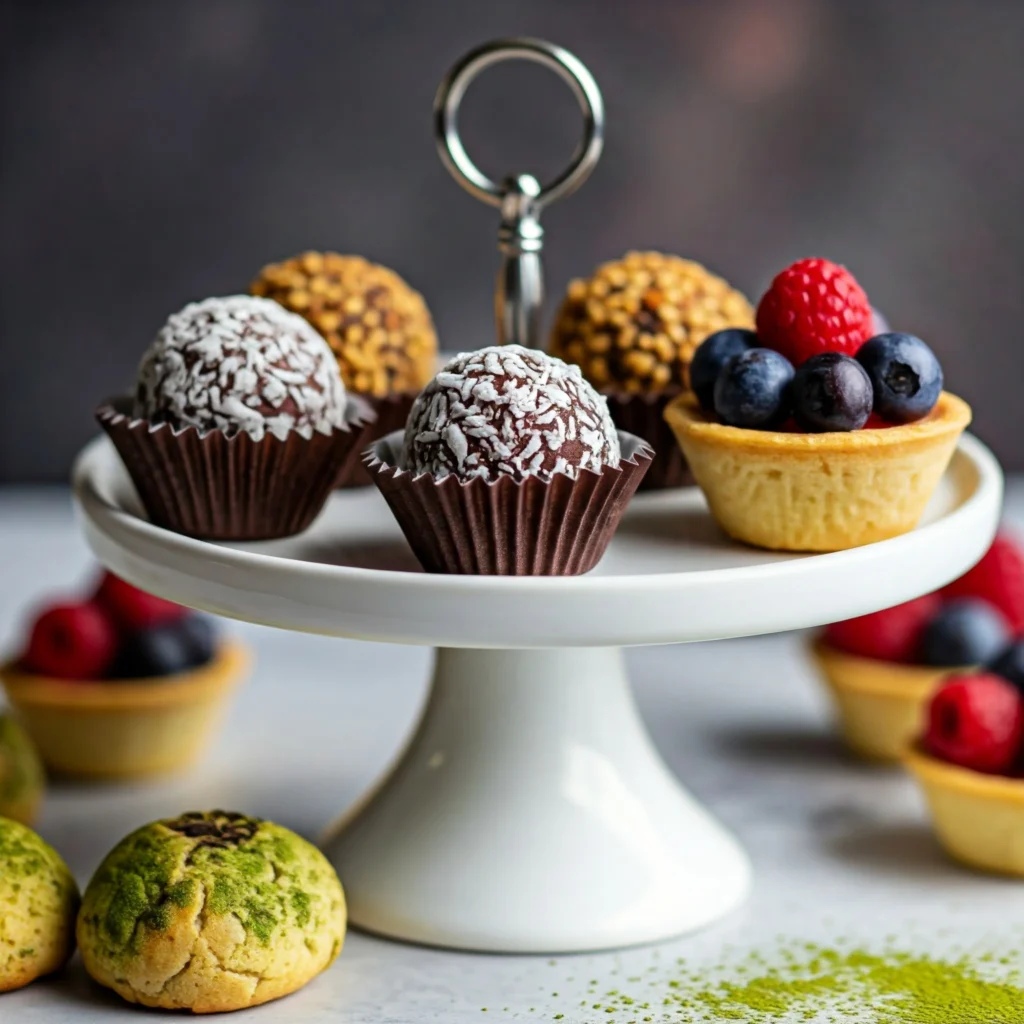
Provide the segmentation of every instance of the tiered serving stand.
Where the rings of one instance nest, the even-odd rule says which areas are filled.
[[[209,612],[295,631],[437,647],[432,688],[420,724],[391,772],[323,842],[346,887],[353,924],[395,938],[471,950],[546,953],[621,947],[677,935],[717,919],[742,901],[751,882],[750,864],[739,845],[665,768],[633,706],[621,646],[709,640],[806,627],[890,606],[943,585],[973,565],[991,542],[1001,508],[1002,476],[994,457],[976,439],[964,437],[920,527],[905,536],[850,551],[820,555],[776,554],[738,546],[718,532],[696,488],[646,494],[635,498],[601,565],[587,576],[572,578],[443,576],[422,574],[381,496],[374,490],[336,493],[311,530],[288,540],[241,545],[201,542],[150,525],[112,445],[102,438],[87,446],[74,469],[74,492],[89,544],[102,563],[141,588]],[[680,701],[700,680],[680,680]]]
[[[89,543],[100,561],[132,583],[166,598],[214,613],[295,631],[437,648],[432,687],[421,722],[391,772],[323,841],[346,887],[353,924],[395,938],[470,950],[539,953],[608,949],[663,939],[710,923],[743,901],[752,878],[742,847],[683,789],[658,756],[634,707],[620,647],[718,639],[807,627],[891,606],[949,582],[981,557],[994,535],[1001,506],[1002,475],[986,447],[968,436],[961,443],[920,527],[904,537],[841,553],[807,556],[758,551],[730,542],[716,527],[695,487],[636,496],[600,566],[586,577],[472,577],[423,574],[377,490],[338,492],[309,531],[288,540],[243,545],[202,542],[149,524],[111,442],[97,439],[78,457],[73,489]],[[569,53],[544,41],[514,38],[484,45],[465,56],[443,80],[435,102],[436,135],[444,163],[470,193],[501,208],[498,339],[537,346],[542,293],[540,213],[549,202],[573,192],[592,170],[601,151],[604,114],[599,90],[584,66]],[[585,133],[568,170],[544,187],[528,174],[494,183],[475,167],[459,141],[456,113],[467,85],[481,70],[508,58],[533,60],[554,70],[570,85],[584,115]]]

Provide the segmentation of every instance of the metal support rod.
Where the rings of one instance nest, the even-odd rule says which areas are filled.
[[[518,344],[532,348],[541,347],[540,319],[544,296],[542,263],[543,233],[539,218],[544,207],[578,188],[594,169],[603,148],[604,121],[603,102],[598,86],[584,65],[568,51],[542,40],[520,38],[493,41],[470,52],[448,72],[438,89],[434,104],[435,132],[440,158],[453,176],[470,194],[502,210],[497,244],[503,260],[496,279],[495,304],[498,344]],[[482,173],[467,155],[458,132],[458,110],[467,87],[482,70],[507,59],[528,59],[553,69],[569,84],[585,117],[584,134],[567,169],[553,181],[543,186],[530,174],[511,175],[498,184]]]

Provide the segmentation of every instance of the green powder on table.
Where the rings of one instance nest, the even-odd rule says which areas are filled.
[[[961,957],[947,960],[900,951],[843,950],[804,945],[780,948],[774,955],[752,954],[740,963],[703,972],[674,972],[650,990],[652,1010],[642,1009],[640,1019],[661,1024],[769,1024],[812,1021],[833,1024],[1024,1024],[1024,975],[1015,963],[1016,955]],[[606,994],[600,1008],[604,1013],[635,1010],[636,997],[618,991]]]

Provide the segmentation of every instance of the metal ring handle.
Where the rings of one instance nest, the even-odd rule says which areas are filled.
[[[471,51],[452,67],[440,84],[434,103],[435,136],[441,160],[458,182],[476,198],[495,206],[500,206],[508,188],[493,181],[480,171],[465,151],[458,133],[458,110],[469,84],[486,68],[510,59],[525,59],[541,64],[556,72],[570,87],[584,116],[584,134],[576,148],[571,164],[561,175],[542,187],[533,202],[538,211],[548,204],[573,192],[585,181],[598,161],[603,147],[604,129],[604,112],[602,96],[596,82],[582,62],[567,50],[543,40],[528,38],[512,38],[492,41]]]

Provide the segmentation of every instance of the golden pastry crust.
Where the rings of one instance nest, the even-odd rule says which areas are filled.
[[[832,551],[854,547],[906,533],[916,525],[951,458],[957,440],[972,418],[968,404],[945,391],[930,414],[918,422],[886,428],[816,434],[749,430],[720,424],[702,412],[690,396],[682,396],[667,407],[665,415],[717,522],[733,538],[762,548],[797,551]]]
[[[926,709],[931,696],[944,677],[958,669],[891,662],[857,656],[834,648],[819,639],[813,644],[811,651],[832,696],[846,743],[854,752],[870,760],[893,762],[900,759],[909,745],[923,730]]]
[[[57,852],[27,827],[10,819],[0,818],[0,992],[14,990],[62,968],[74,950],[74,924],[79,902],[78,889],[68,868]]]
[[[697,262],[655,252],[629,252],[623,259],[601,264],[590,278],[571,281],[556,320],[550,344],[551,353],[580,366],[585,377],[599,389],[641,393],[689,387],[688,368],[696,348],[708,335],[727,327],[754,328],[754,311],[745,296]]]
[[[912,747],[904,754],[904,764],[916,779],[925,796],[939,840],[951,856],[974,868],[999,874],[1024,877],[1024,780],[1014,777],[985,774],[945,762],[916,747]]]
[[[357,256],[310,251],[282,262],[265,266],[250,287],[251,294],[272,299],[287,309],[304,317],[325,337],[336,356],[346,388],[361,394],[379,397],[404,392],[417,392],[433,377],[437,356],[437,339],[430,313],[421,295],[392,270]]]
[[[329,966],[339,954],[345,936],[346,912],[343,891],[332,867],[317,848],[281,826],[230,812],[194,812],[143,827],[122,841],[105,859],[85,892],[76,935],[89,975],[130,1002],[167,1009],[186,1009],[196,1013],[223,1012],[257,1005],[292,993]]]

